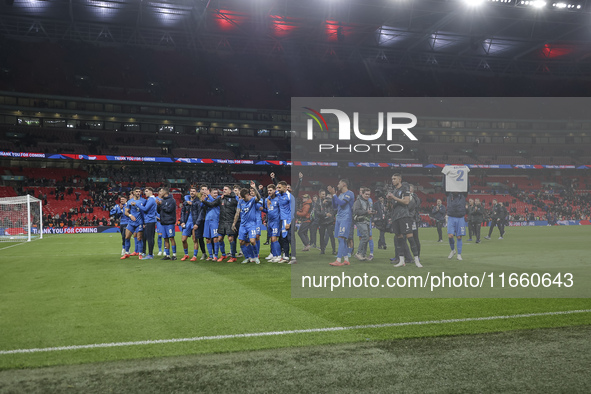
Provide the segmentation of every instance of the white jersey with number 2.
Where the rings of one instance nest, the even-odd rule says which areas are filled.
[[[448,165],[443,168],[442,172],[446,177],[445,181],[446,187],[446,192],[468,192],[468,173],[470,170],[470,168],[466,166],[454,166]]]

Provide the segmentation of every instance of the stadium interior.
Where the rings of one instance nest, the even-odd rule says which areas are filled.
[[[181,192],[190,184],[204,181],[219,186],[253,178],[266,185],[270,171],[291,179],[284,165],[306,145],[292,142],[290,97],[405,97],[586,96],[590,81],[585,76],[590,63],[582,33],[586,11],[580,4],[547,7],[552,19],[535,18],[529,4],[487,4],[488,16],[474,9],[451,9],[451,4],[434,1],[408,6],[378,2],[321,5],[321,15],[311,11],[308,2],[273,1],[266,5],[233,1],[178,1],[145,7],[123,2],[72,2],[65,15],[66,2],[17,0],[1,4],[3,26],[0,57],[0,151],[40,153],[67,160],[22,159],[4,154],[0,162],[3,178],[0,198],[29,192],[46,200],[46,214],[61,218],[54,225],[66,226],[88,217],[88,223],[108,223],[108,207],[125,187],[171,184],[166,179],[184,179],[185,184],[172,184]],[[570,219],[589,219],[590,122],[566,120],[560,123],[531,119],[487,119],[468,116],[420,121],[415,129],[421,140],[390,159],[401,164],[460,163],[489,166],[510,165],[514,170],[476,170],[472,188],[486,200],[493,194],[512,205],[512,219],[544,218],[548,211]],[[245,160],[244,164],[174,166],[131,163],[96,162],[91,165],[77,157],[145,157],[188,158],[207,163]],[[404,179],[416,184],[426,213],[433,201],[442,196],[434,170],[409,169]],[[335,182],[328,176],[303,185],[301,194]],[[361,182],[373,190],[388,176],[376,171],[375,178]],[[340,160],[337,153],[307,155],[318,161]],[[566,212],[562,207],[574,198],[578,203]],[[140,15],[132,27],[123,24],[134,15]],[[519,170],[545,165],[554,169]],[[200,176],[208,173],[223,174],[223,178]]]
[[[499,120],[470,115],[419,120],[415,130],[420,142],[405,143],[405,150],[389,159],[393,166],[377,166],[368,178],[365,163],[352,163],[336,153],[309,153],[310,161],[336,163],[309,171],[291,160],[310,148],[292,128],[291,97],[588,97],[591,89],[590,1],[455,0],[394,1],[384,0],[158,0],[153,2],[134,0],[3,0],[0,6],[0,198],[29,194],[43,201],[43,227],[116,226],[116,220],[109,213],[121,194],[135,187],[170,187],[179,205],[191,185],[248,185],[251,180],[263,185],[271,183],[271,173],[293,185],[300,170],[304,175],[299,195],[314,194],[343,178],[351,179],[353,189],[368,186],[375,201],[394,170],[402,173],[405,181],[415,185],[424,227],[435,224],[429,214],[438,198],[445,200],[440,167],[445,164],[472,164],[469,198],[479,198],[489,210],[493,199],[507,206],[511,222],[572,220],[587,224],[591,218],[591,118],[554,121],[508,116]],[[373,162],[369,155],[360,161]]]

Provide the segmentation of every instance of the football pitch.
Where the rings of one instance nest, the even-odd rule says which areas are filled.
[[[377,363],[372,345],[390,348],[400,346],[420,356],[428,343],[434,357],[449,348],[450,336],[461,338],[463,344],[480,343],[467,346],[461,358],[471,361],[470,347],[477,346],[498,354],[495,343],[510,342],[499,357],[510,360],[513,355],[523,361],[535,346],[526,339],[541,334],[544,343],[571,338],[570,361],[580,367],[589,364],[589,358],[576,359],[586,342],[588,352],[591,303],[588,298],[292,298],[290,265],[263,262],[259,265],[202,261],[120,260],[120,238],[118,234],[85,234],[81,235],[55,235],[24,244],[0,243],[0,369],[4,370],[134,360],[139,367],[147,359],[157,362],[189,357],[211,376],[229,380],[226,369],[205,368],[208,359],[214,363],[229,362],[211,357],[232,357],[232,362],[243,366],[246,357],[260,357],[261,364],[271,368],[275,358],[304,359],[311,375],[315,368],[324,368],[332,356],[341,360],[333,366],[339,371],[349,356],[363,363],[370,359]],[[436,242],[435,229],[421,229],[422,259],[425,269],[454,264],[473,264],[483,261],[501,266],[537,263],[539,269],[559,265],[576,273],[575,280],[589,284],[591,226],[508,228],[506,239],[464,244],[464,261],[448,260],[449,244]],[[392,240],[389,236],[387,251],[376,249],[374,262],[362,264],[382,265],[395,272],[388,259],[393,255]],[[305,256],[306,263],[326,264],[334,260],[331,255],[320,256],[318,249],[306,253],[298,251],[298,258]],[[585,391],[589,386],[589,377],[572,379],[570,389]],[[177,233],[177,256],[181,257],[180,237]],[[299,391],[315,391],[309,387],[291,386]],[[261,257],[268,255],[268,246],[261,246]],[[491,385],[471,388],[482,391]],[[509,333],[519,330],[533,334]],[[560,358],[552,361],[563,366]]]

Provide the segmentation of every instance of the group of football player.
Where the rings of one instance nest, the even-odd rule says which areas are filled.
[[[251,181],[248,188],[237,185],[223,187],[222,191],[203,185],[199,187],[193,186],[180,204],[181,214],[178,222],[181,233],[181,241],[184,253],[180,260],[196,261],[201,250],[200,260],[236,262],[238,257],[244,256],[242,263],[254,262],[259,265],[260,237],[263,225],[262,212],[267,214],[267,228],[271,250],[268,261],[280,263],[296,263],[295,253],[291,254],[292,237],[291,232],[292,209],[295,205],[295,200],[290,191],[290,187],[285,181],[279,181],[271,174],[272,182],[266,188]],[[154,259],[154,236],[158,235],[158,256],[163,256],[161,260],[177,260],[175,235],[177,223],[177,204],[168,188],[160,187],[156,195],[151,187],[141,188],[137,187],[132,190],[129,197],[121,195],[118,203],[110,212],[112,216],[119,219],[122,242],[121,260],[136,256],[140,259]],[[130,253],[131,238],[135,239],[135,251]],[[193,256],[189,256],[189,238],[193,244]],[[230,246],[230,252],[226,252],[226,236]],[[237,241],[242,252],[237,252]]]
[[[247,187],[226,185],[221,191],[204,185],[191,188],[180,204],[181,213],[179,223],[184,254],[180,260],[196,261],[201,250],[200,260],[236,262],[238,257],[244,256],[242,263],[260,263],[261,230],[263,226],[262,213],[266,213],[267,241],[270,245],[270,254],[265,258],[271,262],[292,264],[297,263],[295,249],[295,217],[301,217],[303,212],[316,211],[316,208],[296,210],[296,199],[303,177],[301,172],[294,194],[286,182],[280,181],[271,173],[272,182],[265,187],[252,181]],[[379,248],[386,248],[384,233],[394,233],[395,256],[390,260],[395,267],[401,267],[411,260],[418,267],[422,267],[420,256],[421,248],[418,231],[420,223],[419,208],[422,200],[414,193],[414,186],[402,181],[401,174],[393,174],[389,185],[379,194],[379,201],[372,202],[370,188],[361,187],[356,198],[347,179],[340,179],[336,187],[330,186],[320,192],[315,202],[318,209],[315,215],[320,215],[320,248],[323,255],[329,240],[338,240],[338,248],[332,252],[337,256],[330,266],[350,265],[350,257],[354,256],[359,260],[372,260],[374,248],[372,230],[374,226],[380,230]],[[158,254],[164,260],[177,260],[175,236],[177,221],[177,205],[168,188],[162,186],[156,195],[150,186],[143,189],[135,187],[128,199],[122,195],[118,204],[112,209],[111,215],[120,217],[122,244],[121,260],[137,255],[141,259],[154,259],[154,238],[158,235]],[[466,233],[466,226],[480,240],[480,228],[471,222],[482,221],[476,208],[479,204],[466,203],[467,192],[447,192],[447,212],[439,200],[436,212],[447,219],[447,232],[451,251],[449,256],[462,260],[462,238]],[[463,166],[447,174],[447,183],[467,188]],[[310,251],[310,245],[306,244],[308,227],[300,225],[299,233],[304,245],[303,251]],[[353,234],[356,227],[360,245],[356,253]],[[135,238],[135,253],[130,253],[131,238]],[[189,255],[189,238],[193,244],[193,255]],[[313,204],[305,194],[303,204]],[[503,235],[501,220],[496,223]],[[226,236],[231,250],[226,252]],[[463,218],[468,213],[468,224]],[[441,241],[441,229],[437,227]],[[238,243],[242,253],[237,251]],[[496,216],[502,217],[503,211]]]

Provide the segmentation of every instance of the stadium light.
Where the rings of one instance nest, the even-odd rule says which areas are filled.
[[[13,7],[17,9],[21,12],[33,14],[44,14],[45,10],[56,4],[53,2],[37,0],[23,0],[21,1],[5,1],[5,5]]]
[[[530,6],[534,8],[541,8],[545,7],[547,3],[545,1],[541,0],[523,0],[519,2],[519,5]]]
[[[464,2],[467,6],[472,7],[476,7],[481,6],[484,2],[484,0],[464,0]]]
[[[389,46],[399,42],[403,41],[411,36],[411,33],[403,29],[384,25],[376,30],[376,35],[380,46]]]
[[[557,2],[552,4],[552,7],[556,9],[566,10],[575,11],[579,10],[578,11],[582,10],[582,6],[581,4],[577,4],[562,2]]]
[[[90,9],[96,17],[105,18],[109,18],[115,16],[119,11],[121,6],[117,3],[113,2],[89,0],[88,3]]]

